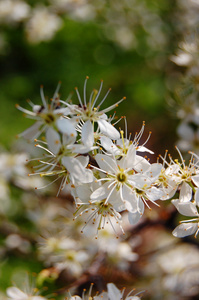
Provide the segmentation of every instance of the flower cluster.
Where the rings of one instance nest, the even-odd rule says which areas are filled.
[[[91,296],[92,288],[92,284],[91,284],[88,295],[85,295],[86,290],[83,291],[82,297],[69,295],[71,296],[67,297],[66,296],[66,300],[97,300],[101,299],[106,300],[137,300],[142,299],[138,296],[144,292],[141,292],[137,293],[133,296],[129,296],[133,293],[134,290],[130,291],[126,297],[124,297],[124,293],[125,289],[124,288],[121,292],[113,283],[108,283],[107,286],[107,292],[103,292],[100,294],[97,293],[94,297]]]
[[[180,152],[177,148],[181,158],[181,162],[170,157],[168,163],[166,157],[162,157],[162,162],[151,163],[147,156],[154,153],[145,146],[150,136],[141,144],[141,140],[144,130],[144,123],[139,132],[135,134],[134,138],[128,137],[126,120],[124,117],[125,130],[118,131],[114,126],[120,119],[114,123],[115,113],[110,117],[106,113],[118,106],[125,98],[123,98],[107,108],[101,108],[111,89],[100,99],[103,84],[102,80],[99,90],[93,90],[88,98],[87,91],[87,85],[88,77],[86,77],[82,98],[77,88],[75,88],[79,104],[75,104],[69,99],[63,102],[58,93],[60,84],[58,85],[50,104],[46,101],[42,86],[41,91],[42,105],[36,105],[29,101],[32,112],[17,105],[17,108],[36,121],[32,126],[24,131],[21,135],[29,139],[37,138],[35,146],[43,150],[45,154],[40,158],[35,159],[40,162],[34,169],[32,175],[55,177],[54,181],[61,180],[57,195],[66,187],[74,198],[77,210],[74,218],[87,214],[82,231],[90,231],[91,223],[95,229],[95,234],[97,238],[99,230],[103,229],[108,222],[115,232],[118,225],[124,235],[122,223],[122,212],[127,211],[130,224],[135,225],[140,219],[144,212],[145,206],[151,209],[151,205],[159,206],[156,200],[167,200],[171,198],[179,191],[179,199],[171,200],[180,213],[187,216],[194,216],[195,218],[186,224],[182,224],[174,231],[174,235],[181,236],[197,233],[198,216],[197,207],[199,203],[198,198],[199,159],[194,153],[187,167]],[[42,138],[38,140],[41,134]]]
[[[126,297],[124,297],[124,294],[125,288],[121,291],[112,283],[108,283],[107,285],[107,289],[106,293],[105,291],[101,293],[97,292],[95,296],[92,296],[92,291],[93,285],[92,283],[88,292],[84,289],[84,290],[81,297],[77,295],[71,295],[70,291],[69,293],[68,291],[68,296],[64,299],[67,300],[97,300],[101,299],[106,300],[137,300],[141,299],[140,297],[143,292],[139,292],[132,296],[134,289],[130,291]],[[16,287],[12,286],[7,289],[8,300],[22,300],[20,299],[27,300],[47,300],[47,298],[39,295],[39,292],[37,288],[33,288],[28,291],[23,291],[20,289]]]

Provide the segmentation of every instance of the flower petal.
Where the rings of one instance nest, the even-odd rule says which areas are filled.
[[[115,129],[113,125],[110,124],[110,123],[103,119],[99,119],[101,120],[98,120],[98,124],[101,132],[102,133],[106,136],[110,137],[111,139],[115,140],[120,138],[120,133]]]
[[[118,155],[120,154],[120,150],[118,148],[112,141],[109,137],[104,136],[103,135],[100,139],[101,144],[104,149],[108,152],[114,155]]]
[[[62,163],[70,173],[71,176],[74,177],[75,180],[77,180],[82,183],[88,183],[93,181],[93,174],[91,170],[85,169],[79,161],[78,159],[71,157],[63,157],[62,159]]]
[[[61,146],[60,136],[54,129],[50,128],[48,128],[46,134],[46,138],[48,145],[49,150],[53,152],[55,154],[57,154],[58,153]]]
[[[123,298],[122,295],[121,291],[112,283],[108,283],[107,286],[109,299],[111,300],[115,300],[119,299],[118,300]]]
[[[27,294],[26,294],[22,291],[16,287],[9,287],[9,289],[8,287],[6,291],[8,296],[9,297],[10,297],[14,300],[26,300],[27,298]]]
[[[195,223],[189,222],[191,223],[183,223],[179,225],[174,229],[172,233],[175,237],[179,237],[180,238],[194,234],[197,230],[198,229],[198,225],[199,224]]]
[[[38,121],[35,123],[20,134],[17,136],[22,136],[26,139],[30,139],[31,140],[38,137],[39,136],[41,132],[40,133],[40,128],[43,123],[44,122]]]
[[[192,188],[185,182],[184,181],[181,187],[180,194],[180,202],[189,202],[191,200],[192,196]]]
[[[77,133],[74,126],[70,120],[63,118],[61,118],[56,121],[56,124],[58,128],[65,136],[65,144],[67,144],[74,143],[76,139]]]
[[[198,212],[196,206],[191,202],[181,202],[180,200],[176,199],[175,199],[171,201],[172,203],[176,208],[179,212],[181,214],[185,216],[194,216],[194,217],[198,216]]]
[[[150,163],[144,158],[140,156],[136,155],[135,160],[135,164],[134,169],[138,172],[140,173],[143,172],[147,171],[150,167]]]
[[[86,121],[82,128],[81,136],[83,144],[88,147],[88,148],[93,146],[94,142],[94,137],[93,126],[90,120]]]
[[[101,169],[107,172],[113,173],[117,172],[117,165],[115,160],[108,156],[103,154],[97,154],[95,157],[97,163]]]

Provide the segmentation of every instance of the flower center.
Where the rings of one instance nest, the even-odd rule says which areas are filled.
[[[117,180],[122,183],[126,182],[127,178],[126,174],[122,171],[118,173],[117,176]]]
[[[51,113],[46,113],[48,114],[44,114],[43,119],[44,117],[44,121],[48,124],[50,124],[54,122],[55,120],[55,116]]]

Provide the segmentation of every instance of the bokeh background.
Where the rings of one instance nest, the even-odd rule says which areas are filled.
[[[188,5],[195,1],[171,0],[92,0],[0,0],[0,142],[1,152],[15,154],[25,149],[31,155],[33,146],[16,139],[16,135],[31,125],[32,121],[23,117],[22,113],[15,108],[16,103],[25,108],[29,108],[26,99],[30,99],[34,104],[40,104],[40,85],[44,86],[44,93],[50,100],[59,81],[62,82],[60,90],[61,99],[65,100],[70,93],[74,102],[78,103],[74,88],[77,87],[82,95],[85,77],[89,75],[88,92],[99,88],[101,79],[104,80],[102,95],[111,87],[111,91],[103,107],[113,104],[124,96],[128,99],[117,108],[117,117],[126,116],[128,123],[128,132],[133,134],[141,128],[142,122],[146,122],[145,131],[142,140],[146,139],[151,130],[152,134],[147,146],[156,153],[151,157],[151,161],[156,161],[157,156],[167,149],[173,154],[177,136],[176,130],[178,123],[176,103],[173,99],[181,77],[186,69],[175,64],[171,58],[178,50],[185,32],[189,31],[193,11],[187,17]],[[44,266],[36,257],[36,240],[33,235],[29,240],[28,234],[37,232],[39,220],[28,218],[24,211],[36,208],[27,204],[28,200],[45,203],[49,191],[35,195],[30,183],[21,184],[14,179],[16,173],[11,162],[4,166],[6,158],[1,155],[2,173],[12,169],[13,174],[6,177],[8,184],[5,191],[5,183],[0,186],[2,198],[9,197],[10,205],[2,204],[0,226],[0,256],[3,260],[0,264],[0,289],[3,298],[6,289],[24,271],[40,273]],[[169,217],[175,218],[170,210],[165,217],[164,206],[161,210],[161,223],[155,208],[150,226],[139,225],[138,229],[130,229],[128,239],[138,231],[142,237],[142,243],[137,242],[137,251],[141,253],[142,259],[137,265],[131,266],[131,272],[126,270],[119,281],[119,274],[115,273],[115,277],[109,277],[113,269],[103,267],[100,272],[120,284],[131,286],[135,284],[142,289],[153,289],[145,299],[197,299],[197,291],[178,296],[179,290],[173,287],[168,293],[168,287],[174,280],[172,267],[168,270],[167,258],[161,256],[164,246],[169,252],[176,247],[176,241],[171,240],[167,231],[175,227],[172,223],[167,222]],[[171,257],[176,257],[181,250],[181,257],[192,250],[197,263],[198,256],[191,247],[197,245],[194,239],[188,240],[188,244],[184,243]],[[46,282],[51,286],[50,291],[71,284],[71,280],[62,276],[57,283],[53,280]],[[163,292],[158,289],[159,284],[157,278],[153,280],[155,274],[165,274]],[[18,242],[13,238],[12,234],[18,234]],[[15,166],[20,158],[15,156]],[[122,120],[117,126],[124,127]],[[150,273],[149,269],[154,269],[154,273]],[[25,239],[19,242],[19,237]],[[99,278],[93,280],[99,283]],[[24,189],[28,195],[24,196]],[[62,199],[59,205],[63,205]],[[16,248],[13,244],[18,243]],[[153,262],[157,263],[155,268]]]
[[[24,130],[28,123],[15,108],[16,103],[27,108],[26,99],[30,99],[35,103],[39,103],[40,99],[39,88],[43,83],[45,94],[51,98],[59,80],[63,82],[60,92],[64,100],[77,86],[82,92],[85,75],[90,77],[88,85],[90,90],[99,87],[101,78],[104,80],[104,94],[110,86],[112,90],[107,100],[107,105],[116,101],[126,95],[127,99],[120,107],[118,111],[118,116],[127,115],[129,131],[134,132],[140,128],[144,120],[146,124],[146,131],[153,131],[151,142],[157,150],[158,154],[167,148],[171,148],[175,138],[175,123],[168,111],[166,100],[170,86],[170,74],[175,72],[175,65],[168,59],[178,45],[180,33],[176,23],[176,1],[159,0],[144,1],[96,1],[52,1],[0,1],[0,69],[1,79],[0,83],[1,95],[1,143],[7,147],[11,145],[16,134]],[[168,118],[170,119],[168,127]]]

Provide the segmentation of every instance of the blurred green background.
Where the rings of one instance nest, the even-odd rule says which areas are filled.
[[[176,138],[175,133],[176,122],[170,115],[166,101],[168,91],[166,83],[175,66],[168,58],[176,49],[179,36],[173,17],[175,9],[175,0],[152,0],[150,1],[124,1],[123,7],[119,1],[98,1],[94,4],[90,1],[84,1],[89,5],[93,4],[92,13],[95,8],[95,16],[82,19],[74,16],[74,11],[82,1],[64,1],[77,4],[72,9],[66,8],[64,14],[59,7],[55,7],[56,1],[26,1],[32,10],[39,3],[50,7],[50,11],[57,14],[62,21],[61,28],[48,40],[33,42],[27,38],[26,19],[9,23],[5,17],[0,21],[0,32],[4,39],[4,47],[0,56],[0,110],[1,114],[0,123],[0,134],[1,144],[8,149],[11,145],[16,135],[26,129],[32,122],[22,117],[22,113],[16,110],[15,105],[17,103],[24,107],[29,109],[26,99],[30,99],[35,103],[40,104],[39,86],[43,83],[46,96],[51,97],[59,80],[63,81],[60,91],[62,99],[66,99],[76,85],[82,94],[85,76],[89,76],[88,93],[94,88],[98,89],[101,79],[105,80],[102,95],[111,87],[111,91],[104,106],[112,104],[124,96],[128,99],[120,105],[117,112],[119,118],[122,114],[127,116],[129,132],[135,133],[141,126],[143,121],[146,121],[146,138],[149,131],[152,131],[152,136],[148,144],[156,154],[163,153],[166,148],[171,148],[171,153]],[[125,35],[132,34],[129,43],[122,39]],[[77,102],[75,93],[72,98]],[[124,126],[121,121],[119,126]]]

